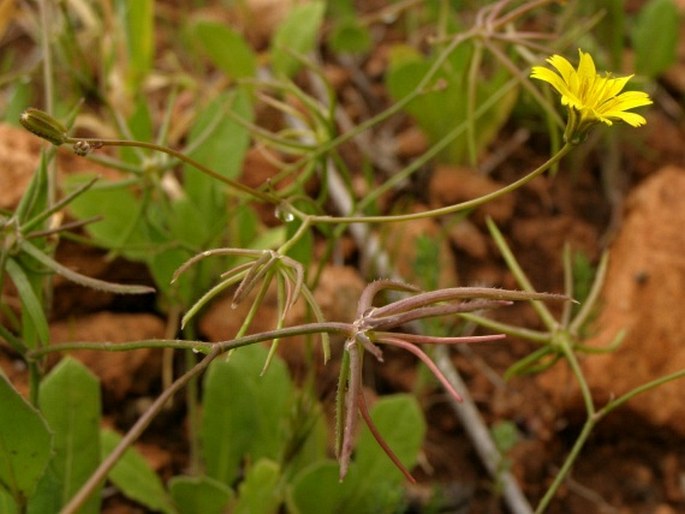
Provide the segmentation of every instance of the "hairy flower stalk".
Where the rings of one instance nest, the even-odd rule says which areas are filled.
[[[622,121],[634,127],[643,126],[646,122],[644,117],[628,110],[652,104],[652,101],[647,93],[640,91],[629,91],[621,92],[633,75],[614,77],[607,73],[600,75],[597,71],[592,57],[579,49],[579,64],[575,70],[570,62],[560,55],[553,55],[546,60],[556,71],[543,66],[533,66],[530,77],[549,83],[561,96],[561,103],[568,108],[569,115],[564,136],[566,141],[574,144],[582,141],[591,127],[599,122],[610,126],[615,121]]]
[[[372,283],[364,290],[358,302],[356,319],[352,325],[353,329],[345,344],[346,353],[341,371],[338,395],[338,430],[337,453],[340,464],[340,475],[341,481],[348,471],[354,446],[354,440],[359,414],[364,419],[371,433],[383,450],[409,481],[414,481],[413,477],[383,438],[370,417],[363,394],[362,373],[365,351],[369,352],[379,361],[383,361],[383,353],[377,344],[391,345],[410,352],[421,360],[456,401],[463,399],[431,359],[418,345],[423,344],[446,344],[469,343],[500,340],[505,336],[501,334],[467,337],[436,337],[389,331],[415,320],[493,308],[510,304],[515,300],[568,300],[565,296],[486,288],[449,288],[428,292],[421,292],[415,287],[397,281],[381,280]],[[417,293],[379,308],[371,305],[376,294],[385,289]]]

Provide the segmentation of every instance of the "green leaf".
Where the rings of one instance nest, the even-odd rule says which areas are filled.
[[[13,498],[7,491],[0,487],[0,514],[20,514],[19,508],[16,502]]]
[[[6,489],[16,502],[21,505],[31,496],[51,457],[52,436],[45,421],[36,409],[23,399],[8,381],[4,375],[0,374],[0,443],[0,487]]]
[[[34,99],[35,90],[30,81],[14,80],[6,85],[7,91],[7,99],[4,105],[3,121],[16,126],[20,125],[19,120],[22,113],[29,107],[37,103]]]
[[[249,246],[253,248],[252,244],[257,236],[260,222],[258,216],[253,208],[249,205],[242,204],[233,209],[229,218],[229,230],[232,238],[231,242],[231,246],[240,247],[244,247]]]
[[[268,352],[261,344],[235,350],[228,361],[214,361],[205,375],[203,413],[200,434],[207,474],[226,484],[231,484],[236,477],[240,461],[245,457],[254,462],[263,457],[278,460],[284,444],[284,435],[289,405],[293,396],[293,387],[286,367],[279,357],[274,358],[269,369],[263,376],[259,375]]]
[[[149,243],[150,239],[145,229],[141,201],[133,195],[129,189],[124,187],[111,187],[101,188],[93,187],[72,201],[69,208],[74,216],[81,219],[97,216],[102,216],[102,220],[89,224],[86,229],[97,244],[110,249],[122,250],[130,246],[141,246]],[[134,260],[144,260],[148,253],[138,248],[122,251],[126,256]],[[75,176],[68,179],[67,184],[79,184],[84,180],[83,176]]]
[[[318,31],[322,22],[325,9],[325,3],[321,1],[313,1],[308,3],[293,7],[286,18],[277,29],[271,45],[271,61],[273,70],[288,77],[293,76],[298,70],[301,64],[297,57],[309,53],[315,46]]]
[[[13,258],[8,258],[5,264],[5,269],[12,280],[20,297],[22,306],[22,316],[28,316],[39,341],[45,344],[49,341],[49,330],[46,316],[40,299],[29,278],[21,267]],[[27,343],[32,342],[30,338],[25,338]]]
[[[207,247],[212,237],[212,228],[215,232],[222,231],[209,220],[203,219],[201,210],[196,207],[187,197],[182,197],[173,201],[171,205],[172,211],[169,215],[169,222],[172,238],[189,248],[203,248]],[[218,212],[217,218],[222,218]],[[221,223],[221,229],[226,228]]]
[[[287,255],[303,265],[306,270],[312,262],[314,250],[314,238],[312,230],[308,230],[293,246],[289,248]],[[298,222],[296,223],[290,223],[286,224],[286,239],[290,240],[302,224]]]
[[[360,24],[359,20],[353,16],[345,17],[335,22],[329,38],[329,44],[332,50],[337,53],[363,54],[367,52],[372,48],[373,42],[371,34],[368,28]]]
[[[49,465],[50,472],[43,477],[53,476],[59,485],[58,496],[54,500],[59,508],[66,504],[87,480],[100,463],[100,434],[99,430],[101,411],[100,386],[97,378],[82,364],[72,358],[66,357],[47,376],[40,385],[39,396],[39,406],[54,435],[54,455]],[[100,512],[100,495],[96,492],[79,512],[83,514]],[[42,486],[46,482],[42,480],[39,484],[36,494],[38,503],[45,500],[40,498],[41,494],[48,498],[51,494],[51,485]]]
[[[42,154],[39,166],[26,189],[15,211],[15,215],[20,225],[29,220],[47,208],[48,198],[48,186],[47,163],[45,154]]]
[[[244,480],[239,487],[238,501],[233,511],[233,514],[276,514],[282,501],[282,495],[278,484],[281,477],[279,465],[271,460],[263,459],[259,459],[254,466],[250,467]]]
[[[173,499],[180,514],[222,514],[227,511],[227,507],[233,496],[233,491],[227,486],[207,476],[199,476],[195,477],[187,476],[176,476],[171,479],[169,483],[170,494]]]
[[[148,141],[152,140],[154,131],[154,124],[148,101],[148,97],[142,94],[136,98],[133,112],[128,120],[128,127],[134,139],[144,141]]]
[[[223,24],[203,20],[195,23],[193,27],[195,38],[215,66],[224,72],[230,77],[237,80],[256,76],[257,60],[252,50],[240,34]]]
[[[148,99],[146,95],[142,94],[138,94],[135,99],[135,103],[133,107],[133,111],[127,121],[127,125],[131,138],[141,141],[152,141],[154,129],[152,117],[148,103]],[[121,157],[124,162],[131,163],[135,165],[142,165],[141,160],[141,150],[137,148],[127,147],[122,147],[119,149]],[[154,155],[159,156],[156,152]]]
[[[424,92],[413,98],[405,108],[426,134],[432,143],[436,143],[467,119],[468,76],[473,50],[472,45],[462,44],[451,55]],[[400,101],[415,93],[420,83],[433,65],[436,57],[426,57],[406,45],[397,45],[390,50],[390,61],[386,75],[386,85],[391,96],[395,101]],[[476,150],[480,150],[494,139],[498,131],[507,119],[517,97],[517,90],[515,88],[475,120]],[[495,65],[493,74],[486,80],[478,80],[476,88],[476,111],[481,104],[501,89],[509,78],[508,72],[500,66]],[[455,164],[463,164],[468,156],[466,130],[456,136],[440,154],[441,160]]]
[[[186,250],[179,248],[171,248],[166,250],[156,252],[150,256],[148,263],[150,271],[157,287],[165,298],[173,296],[180,300],[183,305],[190,301],[194,290],[196,291],[200,284],[195,289],[193,283],[198,273],[198,269],[192,269],[185,273],[173,284],[170,284],[174,271],[192,256]]]
[[[635,68],[639,74],[654,78],[664,72],[676,61],[679,29],[680,23],[678,10],[673,0],[651,0],[642,8],[633,31],[633,43],[635,51]]]
[[[404,497],[403,476],[378,445],[369,430],[365,429],[361,434],[355,453],[355,458],[344,481],[339,483],[339,468],[336,462],[328,460],[318,462],[297,474],[288,491],[288,504],[293,512],[308,514],[344,512],[364,512],[385,513],[400,512]],[[402,394],[381,398],[371,410],[371,416],[383,437],[403,463],[410,469],[415,462],[425,433],[425,423],[419,405],[413,396]]]
[[[312,514],[340,512],[340,507],[345,494],[349,492],[347,487],[339,482],[339,464],[335,461],[327,459],[315,463],[298,474],[292,482],[288,492],[288,501],[289,510],[301,514]]]
[[[249,145],[249,130],[237,122],[230,119],[226,112],[231,111],[244,120],[251,122],[253,117],[252,105],[247,90],[239,89],[232,93],[222,94],[208,104],[198,117],[190,132],[189,139],[191,145],[211,128],[211,133],[189,156],[224,176],[233,180],[241,174],[243,160]],[[220,223],[226,218],[226,208],[225,185],[188,165],[184,169],[184,188],[205,225]]]
[[[365,429],[361,432],[355,453],[355,459],[344,482],[348,492],[344,499],[344,512],[396,512],[403,501],[403,487],[404,477],[391,461],[373,437],[369,430]],[[406,394],[398,394],[382,398],[377,402],[371,410],[370,414],[381,435],[403,464],[410,470],[415,463],[426,431],[426,425],[419,405],[414,396]]]
[[[137,0],[133,2],[125,0],[118,0],[117,5],[120,21],[124,28],[126,38],[128,61],[128,84],[131,91],[135,91],[150,70],[152,64],[154,48],[154,0]]]
[[[290,409],[287,433],[287,444],[282,461],[285,475],[291,476],[310,466],[314,462],[324,460],[328,453],[329,443],[329,435],[327,421],[321,405],[311,391],[310,392],[306,391],[297,391],[294,395],[293,405]]]
[[[121,492],[127,497],[156,512],[162,512],[172,514],[176,513],[173,503],[166,491],[160,479],[142,455],[134,448],[129,448],[111,471],[108,477]],[[101,433],[102,454],[103,458],[110,454],[122,438],[114,431],[104,428]]]
[[[496,446],[501,453],[506,453],[512,449],[520,440],[520,435],[515,423],[508,420],[500,421],[492,425],[490,431]]]
[[[384,397],[375,404],[371,411],[371,416],[380,433],[404,465],[410,468],[414,465],[426,431],[426,426],[421,409],[415,397],[407,394],[398,394]],[[362,470],[365,477],[371,484],[376,480],[388,479],[392,474],[401,480],[402,474],[388,458],[376,441],[369,430],[364,430],[360,435],[356,450],[356,465]]]

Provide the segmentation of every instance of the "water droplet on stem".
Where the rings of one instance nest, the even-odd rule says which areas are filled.
[[[274,213],[275,217],[284,222],[287,223],[294,221],[295,217],[293,213],[290,210],[288,206],[283,204],[279,204],[275,209]]]

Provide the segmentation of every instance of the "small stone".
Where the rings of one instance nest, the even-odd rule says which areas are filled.
[[[396,149],[396,156],[403,158],[409,158],[418,156],[425,152],[428,147],[428,140],[424,132],[420,129],[418,127],[412,126],[401,132],[395,137]]]
[[[600,404],[655,379],[685,368],[685,346],[683,342],[683,306],[685,302],[685,232],[682,228],[685,224],[685,169],[669,165],[653,174],[636,188],[627,199],[628,212],[610,251],[610,261],[600,304],[602,309],[594,325],[594,335],[584,345],[604,348],[624,329],[627,334],[621,346],[613,352],[589,355],[583,359],[583,369],[594,396]],[[683,399],[683,384],[681,380],[667,383],[632,399],[625,406],[655,426],[665,427],[685,437],[685,403]],[[558,365],[538,377],[538,382],[550,392],[555,400],[563,405],[579,404],[578,391],[571,395],[565,366]]]

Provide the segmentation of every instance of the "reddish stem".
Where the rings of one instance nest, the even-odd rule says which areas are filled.
[[[382,339],[378,339],[377,343],[384,343],[399,347],[412,353],[418,357],[429,369],[433,374],[441,383],[448,393],[458,402],[462,402],[463,399],[432,360],[428,356],[428,355],[415,345],[399,339],[390,337],[387,337]]]
[[[411,483],[416,483],[416,481],[407,468],[403,464],[384,439],[372,420],[366,404],[364,395],[362,391],[360,391],[357,397],[358,401],[358,407],[361,414],[374,438],[382,449],[395,465]]]

